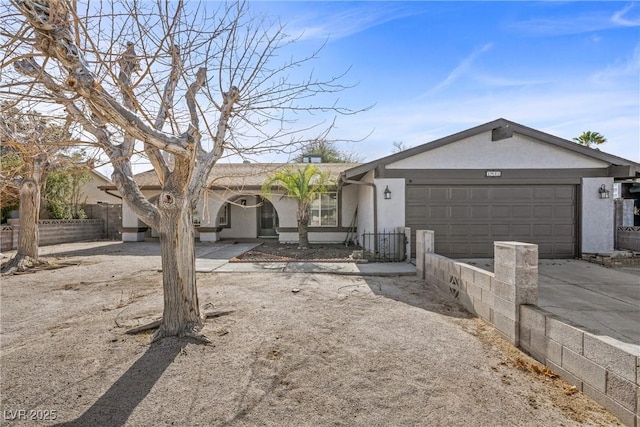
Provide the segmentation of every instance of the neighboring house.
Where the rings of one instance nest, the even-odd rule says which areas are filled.
[[[493,241],[518,241],[538,244],[541,258],[563,258],[579,256],[583,253],[613,253],[614,246],[613,180],[640,177],[640,164],[502,119],[494,121],[345,171],[343,181],[359,188],[358,231],[411,227],[413,237],[418,229],[435,230],[435,252],[453,258],[492,257]],[[385,201],[383,193],[388,187],[392,198]]]
[[[122,198],[110,191],[105,192],[102,188],[112,186],[114,184],[105,176],[96,170],[89,171],[92,180],[82,185],[80,189],[81,197],[81,202],[90,205],[106,203],[111,204],[122,204]]]
[[[339,181],[336,188],[320,199],[313,208],[310,235],[310,242],[340,242],[355,236],[362,245],[362,233],[377,233],[410,226],[413,237],[417,229],[435,230],[436,252],[454,258],[491,257],[495,240],[520,241],[539,244],[540,258],[575,257],[583,253],[609,253],[613,252],[614,220],[613,197],[602,198],[601,189],[613,194],[613,181],[640,177],[640,164],[502,119],[498,120],[364,164],[317,164]],[[213,241],[223,238],[273,237],[282,242],[297,242],[296,201],[287,197],[273,197],[272,203],[260,197],[261,182],[283,164],[217,164],[213,169],[204,198],[198,207],[199,224],[197,228],[200,240]],[[125,204],[123,210],[123,240],[137,241],[143,239],[146,228]],[[144,193],[151,197],[160,191],[155,172],[149,171],[135,176]]]

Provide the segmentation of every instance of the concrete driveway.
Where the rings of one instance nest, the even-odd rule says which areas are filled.
[[[640,267],[607,268],[586,261],[565,259],[551,260],[544,259],[539,261],[539,275],[538,306],[581,326],[593,334],[604,336],[609,336],[640,349]],[[462,261],[493,272],[493,259],[487,259],[461,260]]]
[[[606,268],[599,265],[578,260],[541,260],[539,266],[539,285],[538,306],[585,327],[595,334],[613,337],[623,342],[640,346],[640,267],[619,269],[615,268]]]

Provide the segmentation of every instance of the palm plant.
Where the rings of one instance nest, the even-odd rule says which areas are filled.
[[[573,138],[573,140],[587,147],[591,148],[591,145],[599,145],[604,143],[608,140],[601,134],[597,132],[585,131],[579,137]]]
[[[297,217],[299,240],[298,249],[305,249],[309,247],[308,231],[311,203],[326,191],[331,182],[329,175],[321,170],[316,166],[308,163],[304,168],[297,166],[290,166],[277,171],[264,182],[262,188],[263,197],[271,200],[273,196],[272,189],[276,187],[284,192],[284,197],[291,197],[296,199],[298,204]]]

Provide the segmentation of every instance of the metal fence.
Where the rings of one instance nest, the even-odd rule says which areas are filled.
[[[406,237],[403,232],[387,231],[375,233],[363,233],[362,238],[364,252],[364,256],[367,260],[377,262],[403,262],[406,258],[405,250],[406,246]]]

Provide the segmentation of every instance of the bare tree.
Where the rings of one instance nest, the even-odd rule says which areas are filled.
[[[301,78],[300,71],[317,53],[292,60],[292,40],[281,26],[253,17],[245,3],[143,2],[124,3],[100,2],[77,9],[76,3],[63,0],[11,0],[11,7],[2,19],[6,24],[2,51],[5,79],[4,92],[19,100],[25,98],[53,102],[63,107],[66,112],[110,159],[114,170],[112,178],[129,206],[141,220],[159,231],[163,272],[164,312],[154,340],[167,336],[187,336],[207,341],[200,331],[203,323],[196,290],[193,211],[204,190],[207,177],[217,161],[227,152],[251,155],[268,150],[288,150],[305,140],[301,130],[310,131],[324,122],[296,128],[296,120],[306,113],[319,114],[353,113],[336,107],[332,94],[345,88],[340,76],[318,81],[312,74]],[[132,159],[142,152],[149,158],[162,188],[157,203],[152,203],[142,194],[133,177]]]
[[[48,123],[43,115],[33,111],[22,112],[15,108],[4,107],[0,111],[0,140],[2,144],[3,156],[13,159],[13,167],[2,173],[2,184],[3,194],[19,194],[19,230],[16,255],[2,267],[2,274],[10,274],[42,263],[39,259],[39,234],[38,223],[40,212],[41,192],[47,176],[52,171],[71,162],[66,153],[72,142],[64,124]]]

